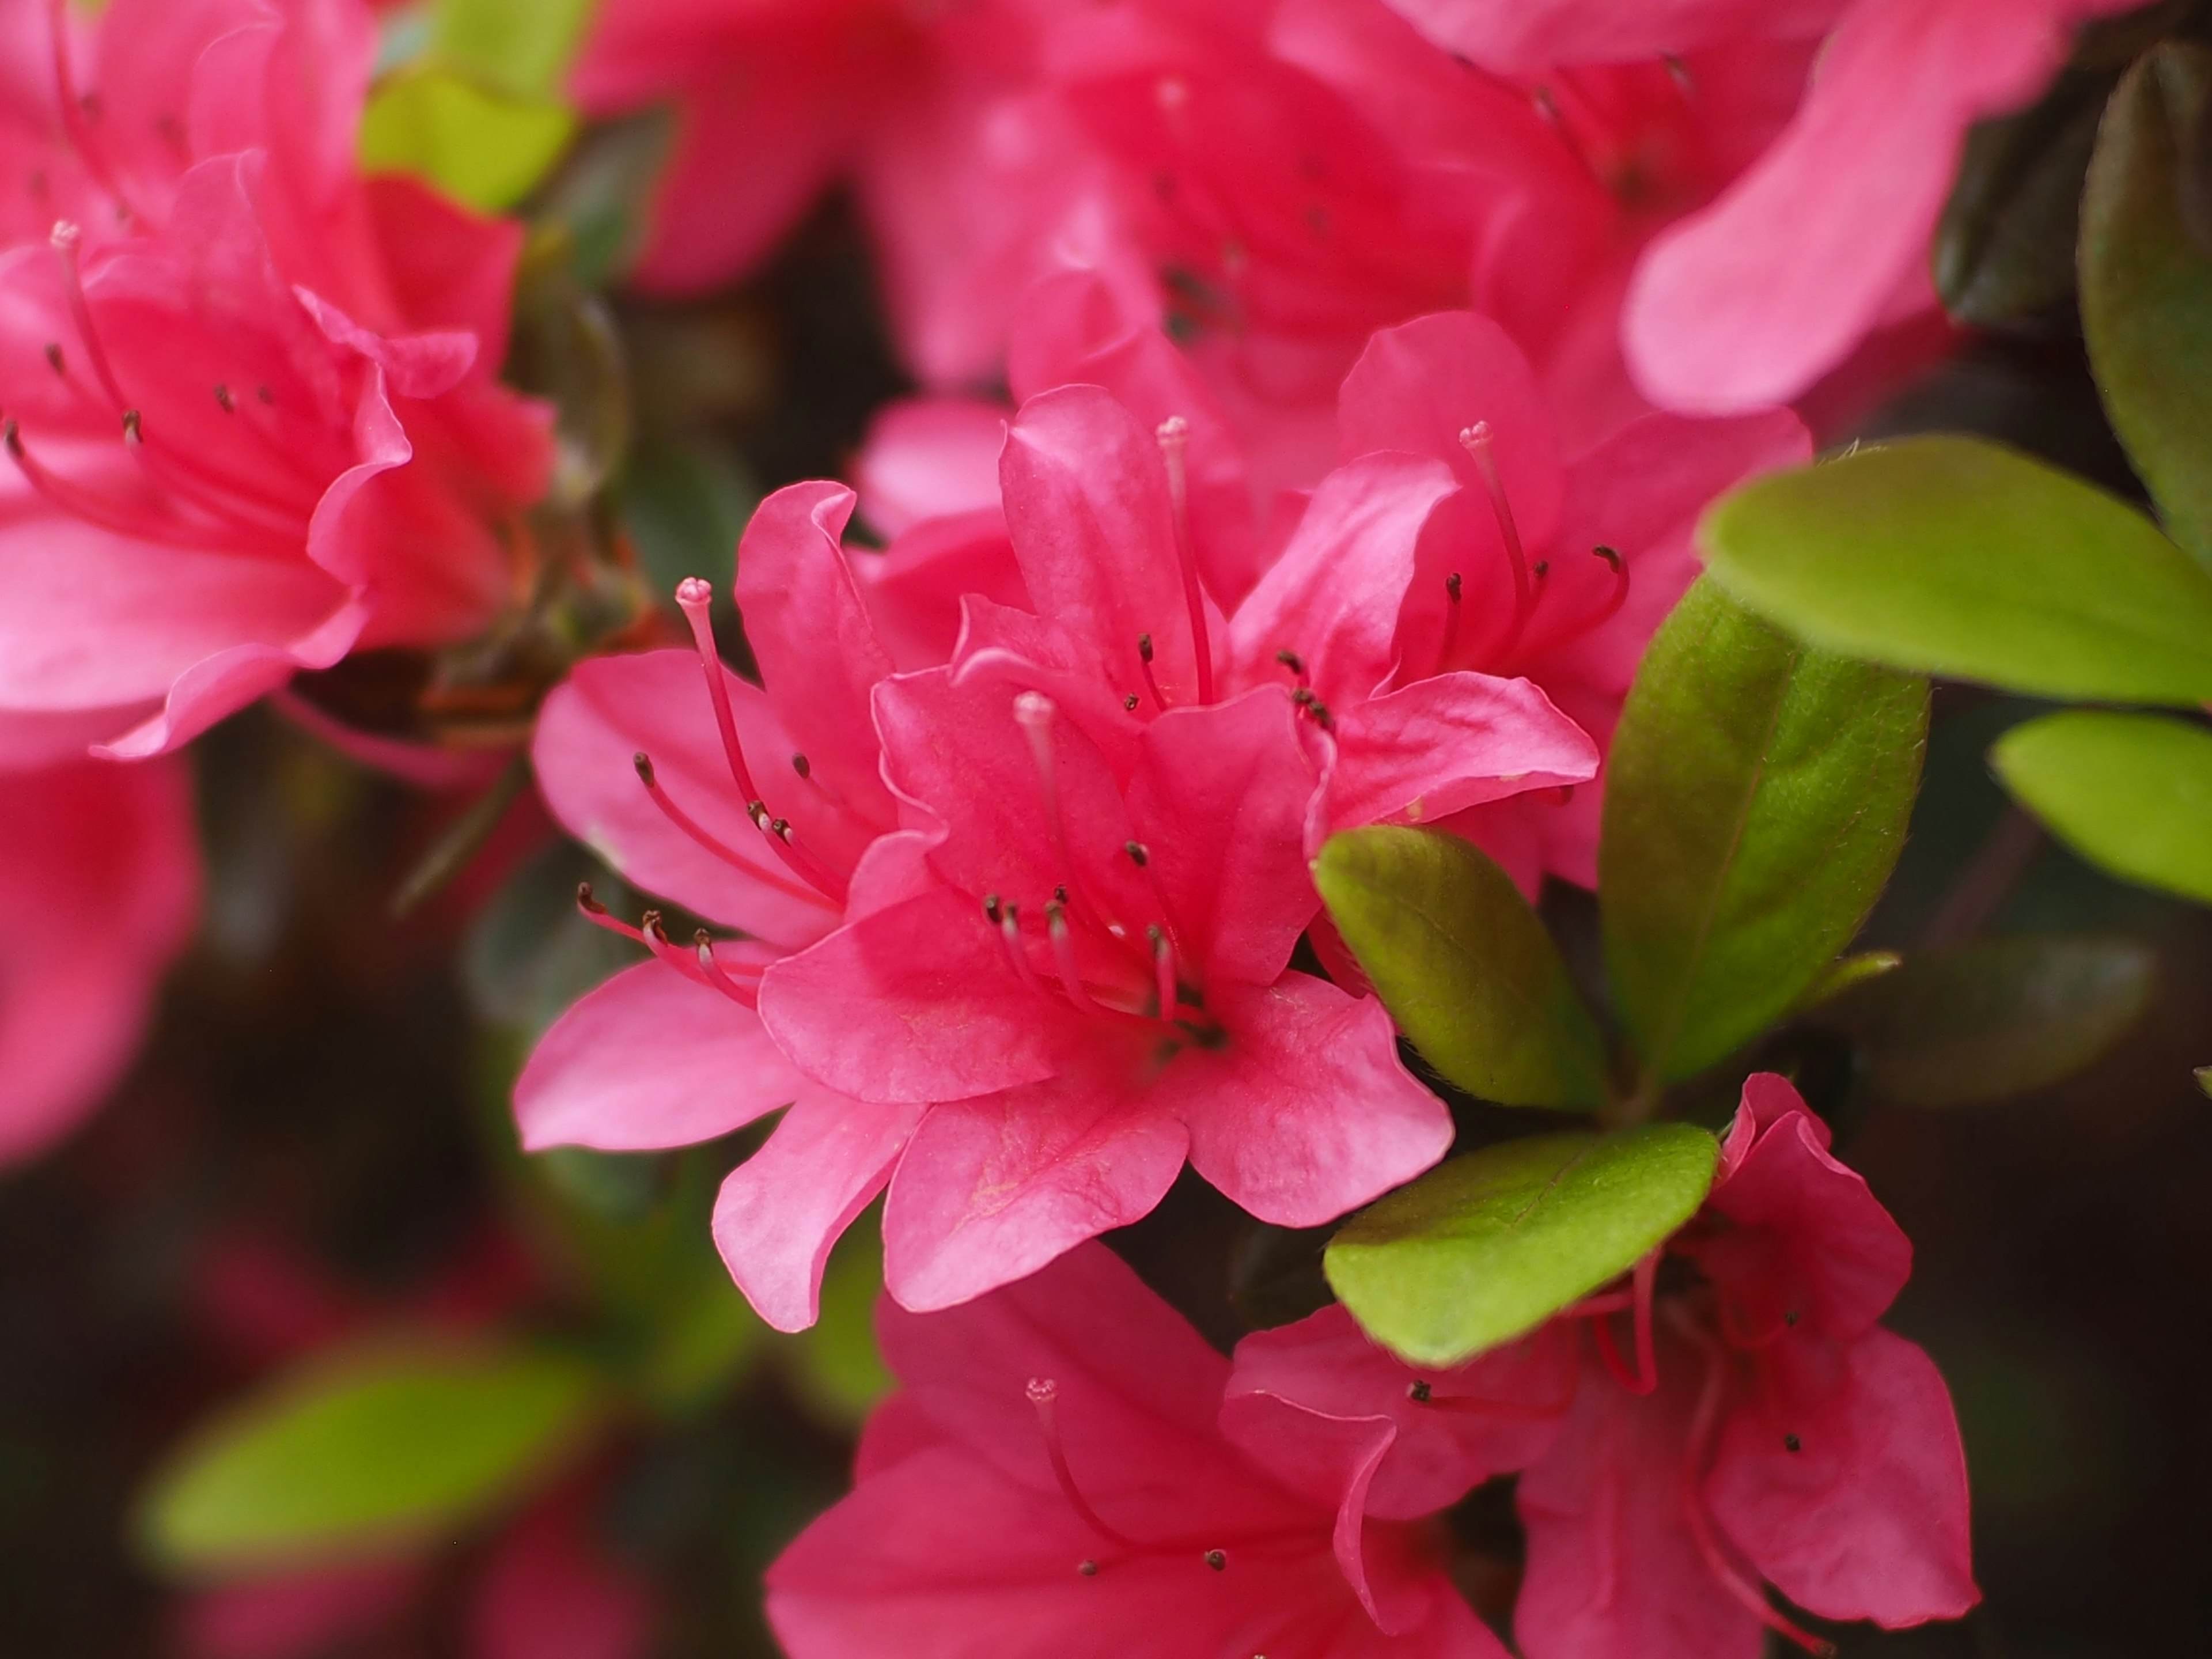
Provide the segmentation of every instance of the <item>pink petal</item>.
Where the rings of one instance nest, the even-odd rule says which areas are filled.
[[[1327,809],[1329,830],[1384,823],[1427,823],[1476,805],[1531,791],[1584,782],[1598,770],[1599,751],[1587,733],[1559,711],[1538,687],[1526,679],[1503,680],[1468,672],[1426,678],[1385,696],[1352,705],[1335,718],[1338,760],[1328,785]]]
[[[1525,1468],[1546,1453],[1559,1432],[1571,1399],[1577,1368],[1574,1346],[1564,1331],[1534,1338],[1449,1372],[1417,1371],[1370,1340],[1340,1305],[1334,1305],[1291,1326],[1255,1333],[1238,1344],[1223,1416],[1224,1431],[1277,1479],[1328,1502],[1342,1496],[1342,1470],[1334,1460],[1312,1456],[1308,1443],[1273,1413],[1287,1411],[1340,1419],[1377,1420],[1389,1426],[1393,1440],[1365,1492],[1365,1512],[1380,1518],[1412,1520],[1446,1509],[1492,1476]],[[1416,1401],[1407,1391],[1418,1381],[1430,1384],[1431,1402]]]
[[[698,658],[690,651],[671,650],[585,661],[545,700],[533,740],[532,757],[541,793],[560,823],[636,884],[718,922],[783,945],[799,945],[821,937],[837,920],[836,906],[799,881],[773,852],[750,817],[725,757]],[[760,690],[725,672],[740,738],[759,786],[777,791],[769,805],[811,843],[842,831],[843,815],[826,812],[789,769],[787,757],[795,750]],[[708,851],[667,817],[648,796],[634,767],[637,753],[649,755],[659,787],[684,812],[735,856],[733,860]]]
[[[1078,385],[1030,398],[1015,418],[1001,463],[1001,481],[1008,525],[1030,596],[1040,613],[1092,643],[1119,693],[1146,694],[1146,672],[1139,653],[1139,636],[1150,635],[1156,655],[1151,670],[1170,706],[1189,702],[1197,695],[1192,623],[1182,577],[1164,465],[1157,439],[1104,390]]]
[[[942,888],[852,921],[811,948],[775,964],[763,977],[760,1002],[763,1024],[800,1070],[829,1089],[866,1099],[919,1103],[980,1097],[1051,1077],[1061,1064],[1073,1015],[1025,988],[974,898]]]
[[[769,1040],[755,1013],[656,960],[633,965],[576,1001],[540,1039],[515,1086],[515,1111],[525,1151],[575,1145],[606,1151],[657,1150],[713,1139],[790,1102],[805,1082]]]
[[[925,395],[885,405],[872,422],[853,473],[863,519],[881,536],[896,538],[924,520],[999,508],[999,465],[1011,411],[1003,405],[973,398]]]
[[[881,783],[870,698],[872,688],[892,672],[891,661],[878,639],[842,550],[841,538],[856,498],[842,485],[818,482],[792,485],[772,495],[754,512],[738,550],[736,595],[762,678],[787,734],[853,812],[878,830],[890,828],[894,811]],[[789,754],[772,757],[788,765]]]
[[[1483,3],[1481,0],[1385,0],[1438,46],[1495,71],[1538,76],[1562,65],[1637,62],[1682,53],[1744,35],[1814,33],[1823,30],[1850,0],[1639,0],[1629,6],[1614,0],[1515,0],[1514,3]]]
[[[863,1103],[817,1090],[803,1090],[768,1142],[726,1178],[715,1206],[713,1235],[733,1279],[763,1319],[779,1330],[795,1331],[811,1326],[818,1316],[820,1285],[830,1252],[846,1229],[881,1189],[927,1107]]]
[[[1748,1400],[1728,1419],[1705,1492],[1714,1515],[1748,1559],[1793,1602],[1825,1619],[1873,1620],[1889,1629],[1961,1616],[1981,1599],[1972,1574],[1966,1468],[1950,1399],[1936,1366],[1917,1346],[1876,1327],[1842,1347],[1838,1376],[1825,1359],[1817,1367],[1791,1364],[1795,1338],[1780,1344],[1776,1358],[1783,1380],[1771,1401]],[[1790,1450],[1784,1435],[1794,1434],[1800,1449]]]
[[[1289,684],[1291,678],[1276,655],[1287,648],[1303,659],[1322,702],[1338,710],[1374,693],[1399,665],[1399,617],[1413,576],[1421,532],[1437,506],[1459,487],[1450,467],[1437,460],[1404,453],[1366,453],[1330,473],[1316,491],[1287,545],[1235,614],[1230,629],[1232,652],[1243,679]]]
[[[1968,125],[2031,100],[2064,58],[2068,22],[2098,8],[2071,0],[1864,0],[1849,9],[1823,52],[1806,102],[1792,127],[1711,208],[1662,234],[1645,258],[1628,298],[1624,324],[1631,365],[1644,392],[1663,406],[1688,412],[1727,413],[1786,401],[1841,362],[1879,321],[1893,291],[1926,251]]]
[[[1182,1167],[1189,1140],[1185,1129],[1108,1066],[1066,1072],[1048,1083],[936,1107],[916,1132],[893,1180],[884,1217],[886,1287],[902,1304],[918,1312],[954,1306],[1031,1273],[1085,1240],[1139,1219],[1158,1204]]]
[[[1291,972],[1265,990],[1226,984],[1208,987],[1207,1009],[1228,1033],[1224,1048],[1187,1048],[1164,1072],[1151,1093],[1159,1109],[1177,1112],[1190,1128],[1190,1162],[1207,1180],[1253,1215],[1278,1224],[1299,1227],[1322,1224],[1413,1178],[1442,1158],[1454,1138],[1450,1116],[1443,1102],[1415,1081],[1399,1062],[1389,1016],[1374,999],[1357,1000],[1324,981]]]
[[[1029,598],[997,499],[994,461],[991,504],[985,509],[924,521],[899,536],[879,560],[862,559],[854,568],[880,636],[902,672],[940,666],[951,659],[961,631],[963,599],[974,594],[1006,606],[1027,606]]]
[[[1141,761],[1129,793],[1130,828],[1148,849],[1149,870],[1172,925],[1173,940],[1211,991],[1233,982],[1267,985],[1281,974],[1301,933],[1320,907],[1306,866],[1303,830],[1317,778],[1300,742],[1291,703],[1279,690],[1264,688],[1212,708],[1174,710],[1153,721],[1143,732]]]

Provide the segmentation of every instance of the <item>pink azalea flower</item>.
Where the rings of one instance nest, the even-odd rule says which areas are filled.
[[[478,633],[514,597],[513,521],[544,489],[550,454],[546,413],[495,385],[520,228],[475,219],[405,179],[362,181],[351,158],[374,46],[374,26],[357,0],[215,1],[116,0],[96,25],[41,44],[63,118],[27,173],[37,200],[9,208],[8,223],[44,207],[39,234],[0,253],[0,393],[8,459],[0,468],[0,711],[92,722],[110,754],[136,757],[174,746],[303,668],[325,668],[356,647],[444,645]],[[0,46],[24,44],[18,5]]]
[[[1827,1650],[1769,1605],[1761,1581],[1817,1616],[1898,1627],[1960,1616],[1978,1600],[1970,1566],[1966,1466],[1947,1390],[1924,1352],[1876,1324],[1910,1273],[1911,1246],[1858,1176],[1832,1158],[1827,1130],[1780,1077],[1750,1078],[1706,1206],[1686,1229],[1638,1269],[1627,1290],[1592,1297],[1530,1338],[1448,1373],[1417,1372],[1369,1345],[1340,1309],[1244,1341],[1229,1392],[1231,1427],[1304,1409],[1340,1425],[1378,1424],[1389,1441],[1367,1486],[1370,1513],[1397,1516],[1443,1504],[1494,1474],[1522,1468],[1517,1497],[1529,1544],[1515,1631],[1529,1659],[1581,1659],[1593,1654],[1671,1659],[1753,1659],[1769,1626],[1817,1652]],[[1632,1310],[1637,1341],[1626,1358],[1611,1322]],[[1309,1490],[1330,1473],[1316,1463],[1304,1472]]]
[[[884,1185],[921,1107],[851,1101],[800,1074],[770,1040],[756,1012],[763,968],[880,901],[885,861],[867,849],[897,824],[896,805],[879,777],[869,691],[891,668],[838,541],[854,498],[836,484],[799,484],[776,493],[757,513],[740,546],[737,592],[766,689],[743,682],[720,664],[707,619],[708,585],[689,581],[678,591],[698,647],[582,663],[544,704],[532,748],[540,788],[558,820],[638,885],[749,937],[739,943],[672,942],[655,915],[631,933],[659,958],[629,969],[580,1000],[544,1036],[517,1085],[515,1108],[526,1149],[574,1144],[611,1151],[663,1148],[713,1139],[787,1104],[774,1137],[728,1179],[715,1218],[715,1235],[737,1281],[767,1320],[787,1329],[811,1324],[830,1243]]]
[[[894,1651],[925,1659],[1164,1651],[1229,1659],[1503,1659],[1503,1645],[1478,1623],[1439,1565],[1437,1542],[1420,1526],[1361,1520],[1358,1502],[1372,1437],[1336,1433],[1316,1419],[1280,1425],[1322,1447],[1230,1443],[1215,1423],[1228,1364],[1102,1246],[1079,1249],[1036,1276],[954,1311],[917,1317],[885,1303],[878,1321],[884,1354],[904,1386],[872,1419],[860,1450],[856,1490],[804,1532],[769,1571],[769,1620],[792,1659],[854,1659]],[[1275,1454],[1335,1459],[1346,1500],[1309,1498],[1272,1478]]]
[[[0,1165],[36,1155],[69,1133],[89,1113],[128,1066],[150,1018],[160,979],[188,940],[197,920],[201,884],[187,779],[177,763],[127,769],[79,760],[34,770],[0,772],[0,908],[9,917],[0,961]]]
[[[1029,283],[1070,257],[1107,270],[1133,296],[1151,295],[1151,276],[1127,249],[1124,184],[1110,176],[1060,102],[1038,81],[1035,26],[1026,0],[969,0],[927,9],[900,0],[630,0],[604,7],[574,80],[578,95],[593,112],[615,113],[672,100],[678,114],[675,155],[659,191],[639,280],[650,289],[684,292],[730,279],[751,268],[827,185],[843,178],[855,184],[884,268],[885,295],[909,363],[936,384],[976,380],[992,374],[1003,350],[1006,313]]]
[[[1875,328],[1931,304],[1927,252],[1968,127],[2034,100],[2065,59],[2071,29],[2083,20],[2130,9],[2136,0],[1799,0],[1782,5],[1737,0],[1388,0],[1439,46],[1494,70],[1578,89],[1585,76],[1639,61],[1778,40],[1820,41],[1819,55],[1793,120],[1715,201],[1660,235],[1638,266],[1623,319],[1628,358],[1641,389],[1663,407],[1724,413],[1790,400],[1840,363]]]

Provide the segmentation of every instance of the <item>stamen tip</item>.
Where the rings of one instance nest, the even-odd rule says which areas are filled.
[[[1025,1395],[1032,1405],[1041,1406],[1053,1403],[1057,1398],[1058,1387],[1056,1379],[1039,1376],[1030,1378],[1025,1386]]]
[[[675,598],[679,606],[687,609],[710,605],[713,598],[713,585],[704,579],[694,576],[681,580],[675,589]]]
[[[656,781],[655,771],[653,762],[647,752],[641,750],[633,754],[633,767],[641,781],[648,787],[653,787]]]

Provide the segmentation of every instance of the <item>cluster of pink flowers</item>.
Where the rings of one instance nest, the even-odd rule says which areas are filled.
[[[880,1337],[903,1388],[876,1413],[861,1445],[855,1492],[807,1530],[769,1572],[769,1618],[794,1659],[970,1654],[986,1632],[994,1652],[1152,1652],[1169,1627],[1177,1651],[1280,1659],[1500,1659],[1506,1651],[1445,1577],[1438,1515],[1480,1483],[1515,1470],[1528,1552],[1512,1633],[1529,1659],[1753,1659],[1770,1627],[1818,1653],[1828,1647],[1767,1604],[1761,1579],[1817,1615],[1898,1627],[1961,1614],[1978,1599],[1967,1561],[1966,1471],[1947,1392],[1925,1353],[1875,1323],[1909,1273],[1911,1247],[1861,1180],[1827,1154],[1826,1132],[1779,1077],[1751,1079],[1705,1209],[1616,1291],[1572,1307],[1520,1343],[1448,1372],[1416,1371],[1367,1341],[1340,1309],[1247,1339],[1224,1360],[1098,1245],[953,1313],[920,1317],[884,1304]]]

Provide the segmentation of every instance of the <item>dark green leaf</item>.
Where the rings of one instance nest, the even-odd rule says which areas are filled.
[[[597,1374],[575,1360],[544,1353],[422,1341],[397,1341],[319,1358],[204,1426],[156,1475],[143,1500],[140,1526],[152,1557],[168,1570],[190,1574],[258,1573],[282,1567],[380,1554],[427,1542],[478,1520],[569,1454],[600,1407]]]
[[[2141,943],[2120,939],[2019,936],[1982,939],[1912,960],[1897,972],[1857,987],[1814,1016],[1818,1023],[1849,1031],[1863,1044],[1870,1085],[1885,1099],[1900,1105],[1929,1108],[1959,1106],[2025,1093],[2060,1082],[2093,1063],[2135,1023],[2147,1006],[2155,977],[2155,956]]]
[[[2001,779],[2017,799],[2085,860],[2124,878],[2212,904],[2212,729],[2171,718],[2096,711],[2069,711],[2017,726],[1996,743],[1991,756]]]
[[[1602,1036],[1577,994],[1548,933],[1508,876],[1482,854],[1456,836],[1410,828],[1376,827],[1338,835],[1326,845],[1315,866],[1315,880],[1340,933],[1397,1023],[1437,1073],[1473,1096],[1507,1105],[1595,1109],[1606,1098],[1606,1054]]]
[[[1509,1142],[1449,1161],[1358,1215],[1335,1236],[1324,1255],[1326,1273],[1338,1296],[1372,1338],[1417,1364],[1449,1367],[1523,1334],[1632,1267],[1693,1216],[1711,1183],[1718,1148],[1712,1136],[1690,1125],[1649,1125],[1611,1136],[1559,1134]]]
[[[1919,774],[1928,708],[1925,683],[1810,649],[1743,611],[1709,580],[1690,592],[1654,641],[1631,692],[1612,749],[1599,858],[1607,966],[1622,1017],[1638,1042],[1645,1089],[1696,1073],[1753,1038],[1799,1003],[1856,933],[1899,853]]]
[[[1929,437],[1900,442],[1753,483],[1716,504],[1699,527],[1698,542],[1712,574],[1739,601],[1821,648],[1905,669],[1980,681],[2036,696],[2187,705],[2212,698],[2212,580],[2138,512],[2094,487],[1992,443],[1964,437]]]
[[[2212,86],[2212,49],[2171,41],[2149,52],[2124,77],[2107,108],[2083,198],[2081,251],[2081,319],[2097,380],[2113,427],[2177,539],[2201,560],[2212,564],[2212,261],[2194,240],[2185,221],[2183,191],[2186,155],[2197,133]]]
[[[1936,239],[1933,270],[1946,309],[1961,320],[1984,327],[2044,312],[2069,298],[2075,284],[2075,253],[2083,180],[2096,137],[2099,116],[2113,82],[2112,76],[2069,72],[2061,76],[2040,100],[2025,111],[1984,122],[1972,131]]]

